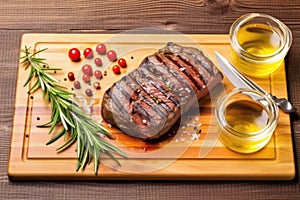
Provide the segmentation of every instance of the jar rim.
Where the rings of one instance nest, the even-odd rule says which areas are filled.
[[[230,33],[229,31],[231,45],[233,49],[241,55],[246,59],[251,59],[252,62],[262,63],[266,62],[270,62],[270,60],[274,60],[274,61],[278,60],[284,56],[286,56],[285,55],[289,49],[292,43],[292,34],[290,30],[284,23],[270,15],[258,13],[251,13],[240,16],[235,22],[234,22],[230,28]],[[274,52],[272,54],[264,55],[258,55],[249,53],[249,51],[245,50],[240,44],[237,38],[237,34],[241,26],[254,18],[265,18],[272,21],[273,22],[278,25],[279,28],[282,33],[280,33],[282,43],[278,49]],[[263,60],[259,60],[259,59],[263,59],[262,58],[267,60],[268,61]]]

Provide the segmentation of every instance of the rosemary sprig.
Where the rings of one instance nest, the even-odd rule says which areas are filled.
[[[105,153],[120,165],[119,161],[115,158],[114,154],[118,154],[124,157],[127,157],[122,151],[104,139],[106,138],[113,139],[113,138],[105,128],[98,123],[92,120],[89,115],[87,115],[71,97],[72,93],[68,91],[66,87],[60,85],[58,80],[49,74],[48,71],[61,70],[58,68],[49,68],[47,67],[46,59],[37,57],[35,56],[46,49],[40,50],[32,54],[26,45],[24,50],[22,50],[25,55],[21,57],[21,64],[25,65],[26,70],[30,67],[30,72],[28,77],[24,84],[24,87],[28,85],[33,78],[35,80],[32,86],[29,88],[28,93],[32,93],[41,88],[44,97],[48,103],[50,103],[52,110],[50,122],[37,126],[40,127],[50,127],[49,134],[51,134],[56,126],[62,124],[62,128],[47,144],[51,144],[63,136],[69,139],[61,146],[56,151],[62,151],[71,146],[75,141],[77,145],[76,149],[77,153],[77,160],[76,171],[83,169],[94,159],[94,172],[97,174],[99,164],[100,154]]]

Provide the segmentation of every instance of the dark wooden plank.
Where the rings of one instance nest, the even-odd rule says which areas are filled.
[[[232,22],[242,14],[250,12],[261,12],[270,14],[280,19],[290,27],[294,36],[294,41],[290,52],[287,57],[287,71],[289,83],[289,93],[291,101],[300,109],[300,88],[299,84],[300,74],[299,62],[300,58],[300,2],[292,0],[263,0],[259,1],[245,0],[210,0],[196,1],[188,0],[180,1],[162,0],[146,1],[130,0],[125,2],[117,0],[107,1],[44,1],[40,0],[34,1],[11,1],[1,1],[0,12],[0,65],[1,69],[0,90],[0,175],[0,199],[64,199],[68,198],[81,199],[96,197],[107,199],[202,199],[300,199],[300,186],[298,175],[294,181],[280,182],[250,182],[246,181],[238,182],[224,181],[208,182],[204,181],[198,182],[185,181],[177,182],[139,182],[135,181],[125,182],[10,182],[6,176],[13,111],[18,54],[21,34],[27,32],[62,32],[66,33],[79,32],[96,32],[115,33],[125,30],[152,26],[174,30],[185,33],[227,33]],[[293,120],[293,131],[295,148],[296,166],[299,173],[300,139],[300,122],[295,116]]]
[[[9,1],[1,6],[1,22],[0,27],[2,30],[13,29],[35,30],[43,32],[46,31],[62,32],[69,31],[102,31],[117,32],[137,28],[153,26],[175,30],[187,33],[226,33],[234,20],[242,14],[250,12],[262,12],[271,14],[299,30],[299,15],[291,13],[291,9],[296,11],[299,6],[294,0],[280,1],[280,9],[276,0],[268,1],[259,1],[254,3],[250,0],[244,1],[217,0],[195,1],[188,0],[184,1],[157,0],[153,1],[143,1],[131,0],[124,2],[116,0],[110,1],[99,1],[95,0],[87,2],[83,1],[58,1],[54,3],[47,1],[38,0],[33,3],[25,3],[21,1]],[[289,20],[292,15],[293,20]]]

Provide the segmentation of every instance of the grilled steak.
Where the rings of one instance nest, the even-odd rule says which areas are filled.
[[[190,47],[183,47],[170,42],[156,53],[145,58],[142,62],[139,67],[113,84],[113,86],[106,91],[103,97],[101,112],[104,120],[120,129],[127,134],[145,140],[155,139],[168,131],[176,122],[180,117],[180,115],[186,111],[203,96],[207,95],[209,91],[222,81],[223,76],[210,60],[198,49]]]

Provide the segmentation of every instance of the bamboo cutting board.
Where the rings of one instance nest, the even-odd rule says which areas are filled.
[[[23,87],[28,73],[21,64],[18,69],[14,117],[8,173],[10,179],[51,179],[60,180],[73,179],[77,180],[90,179],[124,179],[128,180],[143,179],[194,179],[233,180],[286,180],[291,179],[295,176],[295,172],[290,121],[289,115],[281,111],[278,125],[270,142],[265,148],[258,152],[251,154],[240,154],[229,150],[218,141],[218,132],[214,116],[214,104],[220,95],[233,89],[231,83],[224,77],[223,83],[212,91],[208,96],[199,101],[200,108],[199,113],[191,112],[189,117],[182,122],[183,124],[177,134],[167,133],[165,137],[156,142],[145,142],[129,137],[117,129],[106,126],[117,140],[111,141],[129,155],[127,159],[120,158],[121,168],[104,156],[97,175],[94,174],[92,164],[83,171],[75,172],[76,160],[75,145],[63,152],[57,153],[55,149],[64,143],[62,139],[52,145],[45,145],[53,135],[48,135],[48,129],[35,127],[48,121],[51,113],[49,105],[45,104],[40,90],[33,94],[27,94],[28,87]],[[85,97],[84,89],[93,87],[86,84],[79,90],[73,89],[73,83],[67,79],[68,72],[72,71],[79,77],[82,64],[92,64],[94,69],[108,72],[101,81],[101,89],[94,92],[93,98],[83,98],[89,106],[88,108],[95,120],[101,121],[100,108],[102,95],[106,89],[125,74],[136,68],[145,57],[153,53],[170,41],[186,46],[194,46],[200,48],[216,63],[213,54],[216,50],[229,59],[229,35],[177,35],[161,34],[117,35],[95,34],[26,34],[22,36],[21,49],[26,45],[36,51],[45,48],[49,48],[39,56],[46,58],[50,67],[59,67],[64,69],[53,74],[64,85],[74,92],[78,96]],[[75,47],[82,51],[88,47],[94,49],[99,42],[107,44],[108,50],[112,49],[116,51],[119,57],[127,59],[128,67],[123,69],[121,75],[112,74],[111,68],[115,63],[109,62],[105,57],[97,56],[103,58],[103,67],[96,67],[92,60],[85,59],[82,54],[80,62],[72,63],[68,57],[68,49]],[[287,97],[287,87],[284,64],[276,73],[266,79],[253,79],[266,90],[279,97]],[[189,124],[195,125],[201,129],[200,133],[195,134]],[[198,109],[198,104],[194,109]]]

